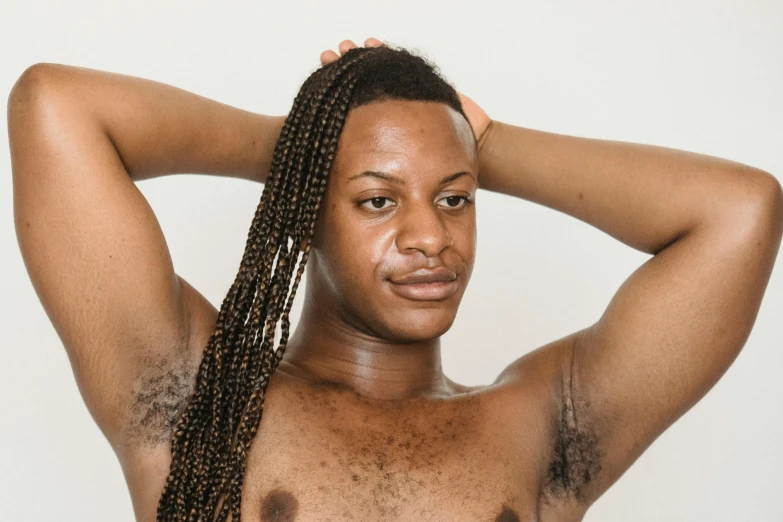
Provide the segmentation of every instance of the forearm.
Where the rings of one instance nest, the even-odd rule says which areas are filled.
[[[95,120],[95,128],[106,132],[133,181],[171,174],[184,173],[221,175],[263,182],[267,178],[274,148],[285,117],[261,115],[239,109],[160,82],[92,69],[56,64],[39,64],[26,71],[19,83],[32,92],[28,95],[56,97],[56,103],[69,104],[68,110],[72,114]]]
[[[644,252],[654,254],[705,221],[716,217],[724,209],[758,194],[760,185],[769,180],[770,175],[758,169],[720,158],[656,146],[569,136],[528,129],[494,121],[481,140],[479,158],[479,184],[481,188],[522,198],[558,210],[589,223],[626,244]]]

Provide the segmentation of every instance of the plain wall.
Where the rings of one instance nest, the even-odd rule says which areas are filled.
[[[770,1],[566,2],[426,2],[418,1],[264,2],[65,2],[6,0],[0,10],[0,91],[5,97],[24,68],[40,61],[102,69],[161,81],[248,110],[275,115],[286,114],[302,81],[319,65],[318,54],[349,37],[359,44],[370,35],[416,49],[436,62],[447,79],[499,121],[556,133],[659,145],[727,158],[783,176],[783,3]],[[0,372],[0,517],[4,520],[133,521],[132,508],[118,461],[82,403],[64,350],[33,289],[19,253],[13,225],[12,187],[6,125],[0,126],[0,278],[2,345]],[[702,401],[664,433],[588,512],[586,521],[783,521],[783,414],[779,403],[783,393],[783,293],[782,266],[777,263],[752,333],[737,361]],[[479,241],[475,270],[453,328],[443,337],[443,365],[448,377],[467,385],[490,383],[507,364],[525,353],[597,321],[620,284],[650,257],[567,215],[527,201],[480,190],[477,200]],[[251,220],[264,186],[257,183],[209,176],[179,175],[138,182],[164,230],[176,270],[219,308],[238,270]],[[297,322],[305,289],[299,289],[291,322]]]

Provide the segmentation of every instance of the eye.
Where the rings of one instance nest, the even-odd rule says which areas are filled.
[[[367,199],[360,202],[360,205],[370,210],[377,210],[377,211],[390,209],[393,205],[385,205],[386,202],[395,203],[390,198],[379,196]],[[452,195],[441,199],[440,201],[446,201],[446,208],[453,210],[457,210],[465,208],[465,207],[473,202],[469,197],[464,196]]]
[[[382,210],[390,207],[383,206],[386,201],[391,201],[389,198],[377,196],[363,201],[362,200],[361,205],[367,207],[367,203],[369,203],[372,209],[377,210]]]
[[[447,208],[452,209],[456,209],[463,208],[473,202],[467,197],[463,196],[451,195],[453,196],[447,196],[440,201],[447,201]],[[460,201],[464,201],[463,205],[459,206]]]

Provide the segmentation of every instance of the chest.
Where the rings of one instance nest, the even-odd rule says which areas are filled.
[[[254,522],[303,522],[365,520],[505,522],[536,521],[539,457],[525,449],[524,437],[509,436],[510,430],[501,417],[494,415],[485,397],[475,395],[439,401],[370,402],[354,397],[353,393],[281,386],[269,389],[261,422],[249,452],[243,489],[242,520]]]

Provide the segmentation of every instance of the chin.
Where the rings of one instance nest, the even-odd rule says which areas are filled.
[[[418,342],[425,341],[442,336],[451,328],[456,316],[456,311],[440,309],[421,309],[415,310],[399,311],[383,322],[389,338],[397,342]]]

